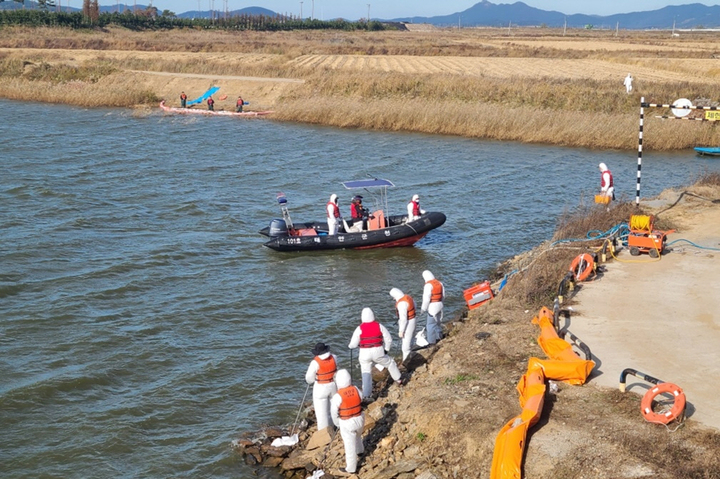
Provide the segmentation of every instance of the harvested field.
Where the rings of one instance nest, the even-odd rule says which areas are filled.
[[[176,99],[182,89],[198,96],[210,86],[218,86],[228,95],[242,94],[254,107],[275,110],[274,119],[353,128],[426,132],[481,138],[595,148],[637,149],[638,102],[669,103],[683,97],[707,107],[718,103],[720,41],[707,33],[686,33],[670,39],[668,32],[621,32],[572,30],[564,37],[561,31],[550,29],[431,29],[423,31],[346,32],[331,31],[259,32],[196,31],[130,32],[115,28],[86,32],[52,29],[15,29],[5,29],[0,41],[0,97],[95,106],[155,107],[159,99]],[[649,151],[720,145],[720,132],[711,124],[675,125],[652,118],[644,145]],[[629,72],[635,79],[633,92],[627,95],[622,82]],[[233,108],[232,104],[217,103],[216,109]],[[648,114],[670,114],[659,110]],[[71,93],[65,86],[72,81]]]
[[[624,77],[631,69],[635,78],[648,82],[679,82],[686,81],[688,77],[687,72],[693,71],[697,73],[692,80],[696,82],[716,83],[720,74],[720,67],[715,60],[673,60],[667,70],[661,66],[641,65],[635,60],[625,63],[614,61],[594,59],[501,58],[443,57],[345,55],[304,55],[293,60],[288,64],[304,68],[355,71],[366,71],[370,70],[383,72],[426,75],[431,74],[490,77],[503,79],[514,78],[550,78],[566,80],[582,80],[586,79],[616,81],[621,85]]]

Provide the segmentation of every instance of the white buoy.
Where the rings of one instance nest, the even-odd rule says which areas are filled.
[[[684,108],[672,108],[671,110],[674,115],[679,118],[685,117],[690,114],[691,110]],[[677,100],[673,104],[673,106],[682,107],[693,107],[692,102],[688,99],[682,98]]]

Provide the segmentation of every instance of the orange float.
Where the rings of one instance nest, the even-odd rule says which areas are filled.
[[[577,256],[572,262],[569,270],[572,272],[577,282],[578,281],[584,281],[589,278],[590,274],[594,271],[595,262],[592,255],[586,253]]]
[[[647,391],[641,402],[641,411],[643,416],[648,422],[662,424],[667,424],[684,414],[686,403],[685,395],[681,388],[674,384],[670,383],[660,383]],[[663,413],[657,413],[652,410],[652,401],[659,395],[667,393],[672,394],[674,398],[674,403],[671,409]]]

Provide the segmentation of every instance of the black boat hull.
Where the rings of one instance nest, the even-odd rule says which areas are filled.
[[[363,249],[411,246],[426,235],[430,231],[444,224],[447,217],[442,213],[436,212],[424,213],[418,220],[407,223],[403,223],[405,216],[392,216],[388,218],[388,227],[369,231],[345,233],[344,231],[332,236],[327,234],[327,223],[323,222],[297,223],[294,226],[296,230],[315,230],[316,234],[306,235],[279,235],[273,237],[263,245],[277,251],[313,251],[343,249]],[[270,236],[268,226],[259,232],[266,236]]]

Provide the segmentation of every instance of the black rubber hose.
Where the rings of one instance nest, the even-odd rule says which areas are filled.
[[[650,383],[655,384],[660,384],[664,382],[663,381],[631,368],[626,368],[621,372],[620,379],[620,383],[619,388],[621,392],[625,392],[626,388],[626,375],[630,374],[634,375]]]

